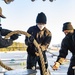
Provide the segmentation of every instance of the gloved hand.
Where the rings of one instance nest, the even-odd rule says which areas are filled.
[[[13,44],[13,41],[10,39],[8,39],[2,38],[1,32],[0,34],[0,48],[8,47],[9,46]],[[1,27],[0,26],[0,28],[1,28]]]
[[[28,43],[33,43],[34,39],[33,35],[32,37],[31,35],[28,39]]]
[[[33,46],[30,44],[33,44],[34,38],[33,36],[29,36],[31,37],[26,37],[25,42],[26,45],[31,46]]]
[[[13,44],[13,40],[11,39],[4,39],[8,45],[9,46]]]
[[[10,39],[5,39],[0,37],[0,48],[4,48],[9,46],[13,44],[13,41]]]
[[[53,70],[57,70],[59,68],[60,64],[59,62],[55,62],[55,63],[52,68]]]
[[[21,35],[17,34],[15,34],[10,37],[13,41],[14,40],[19,39],[17,38]]]

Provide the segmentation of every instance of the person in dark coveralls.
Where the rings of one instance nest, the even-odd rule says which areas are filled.
[[[12,35],[9,39],[4,39],[3,36],[5,36],[9,33],[13,31],[7,29],[3,29],[1,26],[1,18],[6,18],[2,13],[2,8],[0,6],[0,48],[8,47],[9,46],[13,44],[13,41],[17,39],[18,38],[18,34],[16,34]]]
[[[74,72],[73,66],[75,66],[75,30],[72,25],[71,22],[67,22],[63,24],[63,31],[65,35],[65,36],[62,41],[60,50],[59,51],[59,55],[55,63],[52,68],[54,69],[52,70],[57,70],[64,61],[67,55],[68,55],[68,51],[70,51],[72,54],[72,56],[70,60],[70,64],[68,70],[67,75],[75,75]]]
[[[28,55],[27,60],[27,69],[31,69],[36,70],[36,63],[38,62],[40,69],[40,71],[41,75],[44,75],[42,73],[42,69],[39,55],[37,48],[35,47],[33,43],[33,39],[35,39],[39,45],[42,51],[44,58],[46,70],[48,68],[48,64],[46,55],[46,51],[48,47],[50,44],[52,35],[50,31],[46,28],[47,19],[45,14],[43,12],[39,12],[41,13],[38,13],[36,20],[36,25],[31,27],[26,31],[30,34],[31,34],[31,37],[30,38],[26,37],[25,42],[28,47],[27,50]]]

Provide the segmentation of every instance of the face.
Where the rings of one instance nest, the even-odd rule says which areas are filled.
[[[40,23],[37,25],[40,30],[42,30],[45,26],[45,24]]]
[[[73,33],[73,30],[64,30],[64,34],[67,35],[69,33]]]

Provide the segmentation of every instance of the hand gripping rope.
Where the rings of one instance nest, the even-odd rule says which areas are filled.
[[[34,44],[38,50],[41,63],[42,67],[43,75],[51,75],[50,71],[49,70],[45,68],[45,64],[44,60],[41,49],[40,48],[38,44],[34,38],[33,44],[34,42]],[[28,33],[24,31],[17,30],[12,32],[11,32],[5,36],[5,39],[7,39],[14,34],[22,34],[28,37],[32,36]],[[8,70],[13,70],[13,69],[4,64],[0,59],[0,65],[4,68]]]

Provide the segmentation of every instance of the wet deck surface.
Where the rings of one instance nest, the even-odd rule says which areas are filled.
[[[22,53],[21,57],[19,55],[21,54],[18,55],[16,55],[16,59],[14,56],[10,61],[4,61],[4,59],[2,59],[4,63],[13,68],[14,69],[25,69],[26,68],[26,53],[24,53],[26,52]],[[59,69],[55,71],[53,70],[52,70],[51,66],[53,65],[56,60],[57,56],[52,56],[52,54],[48,53],[47,54],[48,63],[49,67],[48,67],[51,73],[51,75],[67,75],[66,72],[67,74],[68,65],[69,67],[69,62],[65,63],[64,65],[61,65]],[[0,68],[0,72],[6,71],[5,70],[5,69],[1,67]],[[36,75],[40,75],[40,72],[38,68],[37,71]],[[58,52],[52,52],[53,54],[57,54],[58,56]],[[17,56],[20,58],[21,58],[23,59],[21,60],[18,59],[17,61]],[[69,54],[67,58],[70,58],[71,55]],[[0,73],[0,75],[5,75],[2,73]],[[23,60],[24,58],[25,60]],[[24,57],[24,55],[25,55],[25,56]],[[12,61],[12,59],[13,59],[13,60]]]

